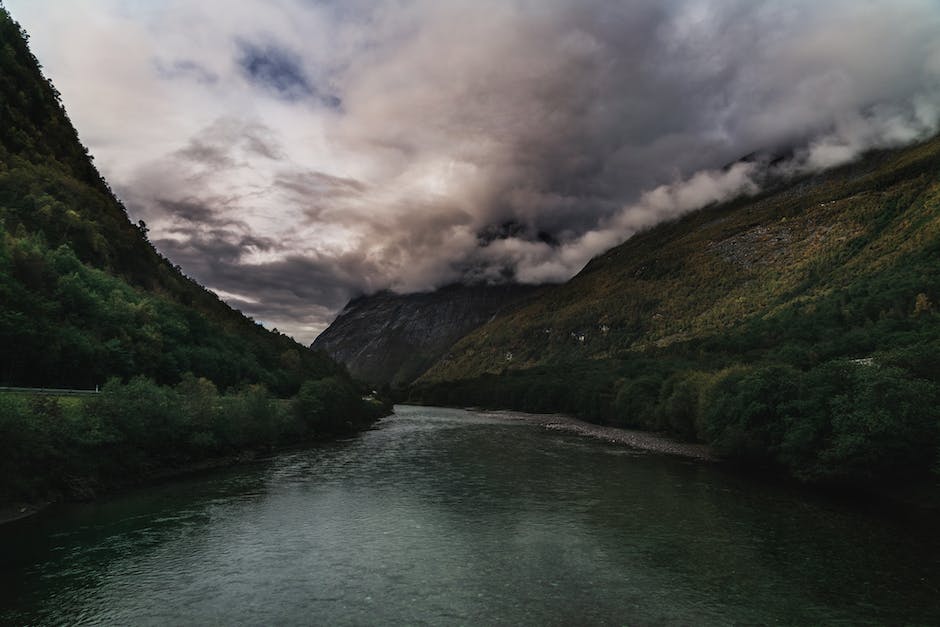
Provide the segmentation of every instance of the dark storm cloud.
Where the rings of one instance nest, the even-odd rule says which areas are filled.
[[[109,94],[75,110],[80,129],[90,123],[105,170],[135,218],[144,218],[163,252],[208,285],[307,341],[347,296],[376,289],[425,290],[457,280],[559,281],[574,275],[591,257],[642,229],[713,202],[758,190],[765,161],[738,159],[753,152],[791,155],[777,170],[794,174],[842,164],[868,149],[906,144],[936,133],[940,104],[940,7],[935,0],[667,0],[541,0],[396,0],[191,2],[169,0],[164,11],[148,11],[136,38],[154,36],[143,71],[129,55],[106,55],[119,83]],[[84,77],[107,82],[99,58],[89,52]],[[141,114],[134,124],[116,125],[105,106]],[[77,66],[92,47],[75,45],[67,66]],[[128,49],[125,23],[112,49]],[[167,49],[174,55],[154,72],[153,61]],[[149,143],[129,136],[138,127],[151,133]]]
[[[331,219],[339,222],[343,221],[343,207],[357,203],[365,194],[368,188],[365,184],[354,179],[334,176],[323,172],[308,170],[283,171],[273,180],[271,189],[287,202],[301,208],[306,218],[306,222],[313,224],[332,215]]]
[[[365,267],[358,257],[321,259],[314,255],[306,257],[292,255],[280,260],[262,263],[242,261],[253,250],[270,250],[276,243],[246,236],[234,231],[216,230],[205,234],[190,234],[183,239],[165,238],[154,242],[158,249],[181,266],[188,275],[222,293],[231,305],[269,326],[277,326],[282,320],[302,328],[318,329],[328,324],[332,317],[351,297],[373,288],[361,280],[376,269]]]
[[[261,123],[229,118],[221,118],[189,139],[187,145],[175,152],[175,156],[214,168],[226,168],[235,165],[239,158],[262,157],[266,159],[277,160],[283,157],[281,149],[270,128]]]
[[[162,230],[167,232],[233,226],[250,231],[246,223],[244,209],[247,198],[264,193],[272,184],[265,180],[248,190],[229,183],[227,176],[246,179],[246,173],[257,169],[257,161],[279,163],[284,157],[281,146],[274,132],[263,123],[223,117],[216,120],[190,137],[181,148],[176,149],[167,156],[144,165],[125,183],[116,187],[119,195],[137,216],[148,220],[163,221],[166,225]]]
[[[332,309],[340,307],[350,298],[351,288],[354,292],[361,270],[358,260],[352,259],[345,263],[332,259],[322,260],[315,257],[290,256],[282,260],[265,263],[245,265],[238,269],[238,275],[221,273],[222,280],[230,279],[232,287],[246,283],[255,289],[248,291],[253,296],[262,296],[258,300],[269,307],[290,305],[291,300],[302,306],[306,303],[315,302]],[[283,298],[288,302],[278,303]]]
[[[354,179],[334,176],[323,172],[315,171],[285,172],[274,181],[275,185],[296,195],[297,199],[302,200],[326,196],[331,197],[347,197],[361,194],[366,190],[366,186],[361,182]]]
[[[789,150],[797,155],[789,167],[794,171],[837,165],[873,146],[896,145],[927,136],[937,129],[938,9],[929,2],[874,3],[740,2],[634,2],[628,6],[591,2],[485,4],[478,12],[465,3],[417,3],[415,13],[402,18],[407,39],[392,41],[393,54],[380,46],[344,89],[348,96],[347,142],[362,141],[363,151],[390,146],[389,161],[454,160],[468,166],[471,176],[451,178],[448,198],[467,200],[475,233],[490,233],[507,223],[519,226],[497,246],[467,249],[458,267],[512,267],[523,280],[562,279],[576,272],[590,257],[641,228],[730,195],[754,190],[759,176],[753,167],[724,172],[719,167],[755,150]],[[447,254],[440,254],[442,277],[449,271]],[[435,229],[429,220],[408,229]],[[417,274],[415,285],[425,284],[427,277]]]
[[[238,41],[239,53],[236,61],[248,79],[261,87],[270,91],[279,97],[291,100],[301,98],[312,94],[314,90],[305,75],[299,56],[272,44],[263,46],[245,41]]]
[[[214,268],[219,264],[227,265],[240,262],[244,257],[253,251],[268,251],[275,245],[269,240],[245,234],[235,229],[217,228],[196,233],[183,229],[170,229],[173,238],[163,238],[154,240],[154,245],[172,259],[186,260],[186,267],[200,277],[213,277],[223,274]]]
[[[193,199],[188,199],[172,200],[160,198],[153,199],[163,212],[190,223],[199,224],[209,224],[217,222],[217,215],[214,203],[208,203]]]
[[[315,99],[324,106],[335,109],[339,108],[343,102],[337,95],[321,93],[308,77],[304,69],[301,56],[274,43],[259,44],[240,39],[237,43],[238,53],[236,61],[243,74],[249,81],[279,98],[287,100]]]
[[[206,85],[210,85],[218,82],[219,76],[193,60],[176,60],[168,63],[158,59],[154,63],[157,72],[160,77],[172,80],[185,78],[193,80],[198,83]]]

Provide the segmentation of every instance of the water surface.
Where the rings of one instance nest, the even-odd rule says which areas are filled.
[[[435,408],[400,407],[374,430],[345,441],[283,454],[265,462],[208,474],[83,505],[62,506],[0,528],[0,623],[173,624],[526,624],[940,623],[940,542],[932,519],[827,499],[805,491],[731,473],[716,466],[638,452],[573,435],[552,432],[501,416]]]

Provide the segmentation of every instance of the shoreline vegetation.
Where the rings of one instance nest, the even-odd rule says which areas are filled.
[[[247,449],[227,455],[197,460],[175,467],[166,467],[132,481],[100,487],[100,491],[82,495],[82,498],[71,498],[67,495],[31,501],[13,502],[0,505],[0,526],[37,514],[50,506],[63,501],[87,501],[124,489],[144,488],[148,485],[173,480],[194,474],[262,460],[273,454],[292,447],[310,445],[364,429],[389,413],[390,408],[387,404],[382,406],[386,412],[371,418],[367,424],[357,424],[353,430],[342,430],[318,437],[273,446]],[[562,414],[534,414],[522,412],[466,408],[476,413],[497,416],[534,425],[548,431],[566,432],[649,453],[681,457],[701,462],[717,463],[721,461],[707,445],[677,441],[665,435],[628,429],[598,425]],[[274,400],[285,405],[293,401],[280,401]]]
[[[65,494],[58,494],[48,498],[25,501],[0,503],[0,525],[8,524],[34,515],[57,503],[88,501],[124,490],[145,489],[151,485],[167,482],[204,472],[261,461],[286,450],[313,445],[365,430],[382,418],[394,412],[394,406],[377,399],[367,400],[375,411],[365,422],[346,422],[343,428],[326,433],[314,434],[306,439],[244,449],[223,455],[190,461],[179,466],[154,469],[147,475],[99,487],[98,491],[74,499]],[[597,424],[564,414],[543,414],[478,407],[465,407],[467,411],[526,423],[550,432],[562,432],[592,439],[646,453],[677,457],[700,463],[717,464],[730,463],[733,467],[735,460],[718,455],[709,445],[678,440],[668,434]],[[918,485],[897,484],[890,488],[883,486],[871,486],[863,493],[881,500],[922,510],[940,510],[940,484]],[[296,400],[270,399],[275,403],[297,412]],[[803,487],[808,489],[826,487],[802,483]],[[839,490],[837,494],[849,494]]]
[[[322,441],[363,430],[390,411],[390,404],[373,396],[363,397],[361,389],[346,378],[332,377],[305,382],[292,399],[274,398],[263,385],[247,385],[221,393],[211,381],[188,374],[175,386],[161,386],[141,376],[125,382],[112,378],[97,395],[77,397],[0,392],[0,524],[27,516],[54,502],[91,500],[100,494],[214,468],[252,460],[287,447]]]
[[[720,462],[707,445],[680,442],[663,435],[627,429],[597,425],[569,416],[558,414],[543,415],[511,411],[496,411],[477,408],[466,408],[470,411],[486,415],[494,415],[538,426],[545,430],[567,432],[650,453],[682,457],[702,462]],[[0,525],[11,523],[39,513],[50,506],[63,501],[87,501],[124,489],[145,488],[149,484],[173,480],[194,474],[262,460],[273,454],[292,447],[310,445],[352,433],[348,430],[306,440],[263,448],[246,449],[236,453],[193,461],[180,466],[164,468],[130,482],[103,487],[100,491],[85,495],[81,498],[70,498],[66,495],[32,501],[10,502],[0,505]],[[358,424],[353,431],[360,431],[389,413],[389,406],[385,404],[385,412],[372,418],[367,425]],[[274,401],[286,404],[292,401]],[[0,406],[4,402],[0,396]]]
[[[927,344],[895,353],[880,353],[872,360],[835,359],[804,370],[784,364],[762,363],[736,364],[710,371],[701,364],[666,355],[658,359],[646,355],[612,368],[610,363],[573,364],[487,375],[472,379],[414,386],[407,391],[407,402],[441,406],[457,406],[574,416],[600,428],[636,429],[640,433],[666,433],[680,441],[707,445],[715,456],[743,467],[787,475],[801,482],[834,489],[863,490],[909,483],[932,483],[940,477],[940,426],[937,419],[940,396],[934,345]]]
[[[919,482],[899,481],[867,484],[830,484],[801,481],[785,473],[774,472],[774,468],[758,468],[751,464],[741,464],[739,460],[732,456],[721,455],[707,444],[678,440],[667,432],[654,432],[597,424],[564,414],[538,414],[505,409],[489,409],[481,407],[465,407],[469,411],[485,415],[492,415],[533,424],[545,430],[568,433],[647,453],[677,457],[695,462],[709,464],[720,464],[736,473],[749,469],[756,470],[768,481],[782,481],[803,490],[838,498],[861,499],[867,503],[874,497],[876,503],[888,503],[918,512],[940,512],[940,479],[931,477]]]

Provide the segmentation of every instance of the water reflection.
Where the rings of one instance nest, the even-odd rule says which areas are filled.
[[[938,540],[928,528],[726,472],[711,466],[640,453],[575,436],[545,432],[526,423],[461,411],[405,407],[374,430],[350,440],[281,455],[268,462],[207,475],[82,506],[63,507],[0,529],[4,551],[0,619],[6,622],[309,624],[418,623],[570,623],[887,622],[937,622]]]

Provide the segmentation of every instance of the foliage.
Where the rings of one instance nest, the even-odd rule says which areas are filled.
[[[64,111],[56,89],[45,79],[21,29],[0,6],[0,386],[104,388],[91,400],[0,393],[0,500],[43,498],[51,495],[90,496],[97,488],[130,483],[207,459],[301,441],[364,425],[388,410],[384,404],[365,401],[344,370],[321,352],[310,351],[280,333],[272,332],[228,307],[214,294],[188,278],[150,245],[144,223],[134,225],[97,170]],[[293,401],[281,401],[303,389],[302,401],[322,408],[316,413],[293,411]]]
[[[354,431],[358,426],[361,402],[357,390],[348,379],[331,377],[323,379],[307,381],[301,387],[293,402],[293,410],[297,418],[307,429],[334,434]]]
[[[0,330],[0,385],[63,387],[94,387],[113,377],[147,376],[162,384],[176,384],[181,373],[190,371],[226,389],[252,383],[262,384],[279,395],[294,395],[304,380],[341,375],[343,370],[322,353],[306,350],[288,337],[267,330],[225,305],[217,296],[186,277],[147,242],[145,228],[133,224],[98,173],[64,111],[57,92],[42,75],[38,64],[28,49],[26,36],[0,7]]]
[[[594,364],[592,369],[570,364],[564,372],[547,369],[512,372],[415,388],[410,391],[412,401],[535,411],[560,411],[612,425],[662,431],[684,438],[709,442],[718,454],[743,463],[778,469],[804,481],[837,484],[870,484],[925,477],[937,460],[940,443],[940,383],[913,376],[911,372],[898,367],[843,360],[828,361],[806,371],[784,364],[738,366],[707,372],[683,369],[684,363],[665,359],[646,362],[641,376],[616,378],[612,363]],[[587,386],[565,384],[572,380],[590,382]]]
[[[93,387],[111,377],[148,376],[166,385],[179,381],[179,373],[190,371],[226,389],[257,382],[282,395],[294,394],[303,380],[339,374],[342,370],[323,355],[309,352],[288,338],[259,330],[250,334],[229,331],[225,326],[217,325],[197,311],[163,295],[130,286],[121,279],[82,263],[66,244],[51,250],[39,235],[13,236],[0,226],[0,338],[7,349],[0,364],[0,380],[8,384],[32,386]]]
[[[363,401],[357,388],[344,378],[329,378],[305,384],[293,402],[274,399],[263,386],[253,385],[222,395],[211,381],[187,373],[175,387],[160,386],[145,377],[135,377],[126,383],[112,378],[96,396],[79,398],[0,393],[0,501],[25,500],[61,495],[76,498],[91,496],[99,489],[143,481],[159,473],[182,468],[206,459],[223,459],[248,451],[260,451],[363,427],[388,411],[381,403]],[[297,411],[316,406],[318,411]]]

